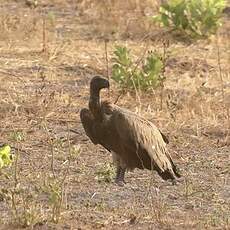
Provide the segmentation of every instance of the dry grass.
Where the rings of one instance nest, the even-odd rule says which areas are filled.
[[[155,49],[161,52],[163,48],[161,37],[151,34],[151,40],[143,41],[149,31],[161,31],[145,20],[145,15],[156,10],[156,5],[152,6],[150,1],[127,1],[125,7],[123,1],[79,1],[48,0],[50,1],[38,1],[38,7],[30,8],[22,1],[2,1],[0,29],[0,72],[1,118],[0,122],[1,142],[6,142],[15,148],[14,152],[18,158],[17,163],[0,175],[0,229],[19,229],[25,227],[37,229],[197,229],[229,229],[230,225],[229,149],[230,141],[229,103],[230,99],[230,55],[229,22],[226,20],[218,35],[207,41],[201,41],[194,44],[187,44],[170,39],[169,58],[166,64],[166,79],[163,101],[163,109],[160,110],[160,94],[157,90],[150,93],[126,94],[120,97],[118,104],[141,114],[158,125],[170,138],[170,150],[185,177],[185,181],[175,186],[163,181],[153,172],[136,170],[127,174],[128,185],[123,188],[118,187],[112,183],[98,182],[96,173],[105,167],[109,176],[113,171],[104,164],[111,161],[110,155],[99,146],[93,146],[85,136],[79,120],[79,110],[88,104],[88,84],[91,76],[95,74],[106,74],[107,70],[105,57],[104,38],[109,38],[108,47],[108,57],[110,61],[115,43],[127,44],[138,60],[147,45],[149,50]],[[112,81],[111,101],[115,101],[120,92],[116,85]],[[43,20],[44,16],[46,21],[45,32],[46,49],[43,53]],[[77,133],[69,132],[76,129]]]

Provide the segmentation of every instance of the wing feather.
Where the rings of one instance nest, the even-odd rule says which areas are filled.
[[[116,130],[119,136],[123,141],[123,143],[131,143],[135,144],[136,151],[138,155],[138,145],[147,152],[152,161],[153,165],[160,169],[161,172],[163,173],[167,171],[174,176],[175,174],[178,175],[176,171],[175,165],[174,165],[171,157],[166,147],[166,144],[161,133],[157,127],[152,123],[141,117],[129,111],[119,107],[115,105],[110,106],[110,110],[112,110],[112,121],[116,128]]]
[[[80,116],[81,122],[86,133],[86,134],[94,144],[98,144],[98,140],[95,130],[95,123],[93,115],[91,113],[88,109],[84,108],[80,111]]]

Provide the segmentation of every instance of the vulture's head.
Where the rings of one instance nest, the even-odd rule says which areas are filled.
[[[90,91],[93,92],[98,92],[102,89],[105,88],[109,88],[109,81],[106,79],[102,77],[98,76],[94,76],[91,81],[90,84]]]

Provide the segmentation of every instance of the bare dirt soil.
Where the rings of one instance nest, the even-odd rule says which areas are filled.
[[[127,45],[132,51],[133,57],[137,59],[147,50],[163,51],[163,29],[154,26],[146,17],[156,12],[157,4],[152,1],[70,1],[51,0],[47,1],[38,1],[37,7],[34,1],[1,1],[0,16],[0,109],[0,143],[9,143],[14,154],[14,162],[11,167],[2,169],[0,173],[0,229],[188,229],[230,229],[230,124],[229,120],[230,100],[230,28],[229,17],[225,16],[223,24],[217,35],[208,40],[191,43],[180,41],[166,33],[166,37],[169,41],[165,87],[163,91],[163,105],[161,109],[160,91],[126,93],[120,97],[117,103],[151,120],[170,138],[169,149],[184,178],[182,182],[175,185],[164,181],[154,172],[137,170],[127,173],[127,185],[123,187],[115,185],[112,179],[114,170],[110,164],[111,160],[110,154],[100,146],[94,146],[85,135],[79,119],[79,110],[87,105],[89,94],[89,81],[94,74],[106,75],[105,44],[104,40],[108,39],[109,70],[111,70],[111,61],[115,44]],[[114,102],[121,93],[115,82],[111,81],[110,101]],[[108,92],[103,92],[102,97],[108,99]]]

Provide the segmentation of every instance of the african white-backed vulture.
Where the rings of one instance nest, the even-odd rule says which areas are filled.
[[[103,102],[100,101],[100,90],[104,88],[109,88],[109,81],[99,76],[92,77],[90,84],[90,92],[89,109],[83,108],[80,113],[80,118],[87,135],[95,145],[99,144],[101,145],[113,154],[113,158],[117,166],[116,182],[121,185],[124,183],[125,172],[127,169],[131,170],[135,168],[143,169],[156,170],[161,177],[165,180],[170,179],[174,180],[180,176],[174,163],[166,147],[167,139],[154,124],[130,111],[105,101]]]

